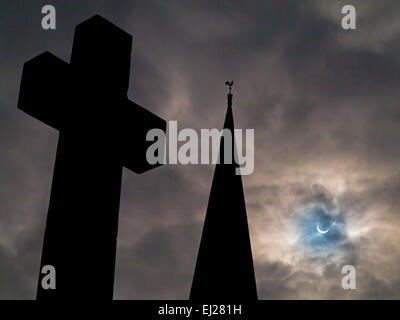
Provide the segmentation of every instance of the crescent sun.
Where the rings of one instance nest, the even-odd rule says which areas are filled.
[[[317,224],[317,231],[322,234],[324,234],[328,232],[329,230],[330,229],[325,230],[321,230]]]

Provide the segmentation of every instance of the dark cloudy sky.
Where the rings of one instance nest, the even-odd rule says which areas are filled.
[[[95,14],[100,14],[133,35],[133,56],[129,97],[167,120],[177,120],[179,128],[221,128],[226,110],[225,80],[234,80],[234,115],[237,128],[255,128],[255,172],[243,178],[259,295],[261,299],[343,299],[400,298],[400,201],[400,4],[398,0],[301,0],[133,1],[29,1],[5,0],[0,6],[0,299],[33,299],[35,295],[43,235],[51,184],[58,132],[16,109],[22,65],[25,61],[47,50],[69,62],[75,25]],[[188,298],[214,167],[174,165],[162,167],[139,176],[125,170],[123,179],[115,285],[115,299],[184,299]],[[337,234],[327,245],[315,242],[305,230],[314,223],[313,217],[336,220]],[[344,31],[341,27],[341,6],[351,3],[357,8],[357,31]],[[41,6],[50,3],[56,6],[57,14],[57,29],[52,31],[41,30]],[[357,267],[357,290],[346,291],[341,288],[341,267],[347,263]]]

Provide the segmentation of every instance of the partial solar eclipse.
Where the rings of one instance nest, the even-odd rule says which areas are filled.
[[[322,234],[324,234],[328,232],[329,230],[330,229],[325,230],[321,230],[317,224],[317,231]]]

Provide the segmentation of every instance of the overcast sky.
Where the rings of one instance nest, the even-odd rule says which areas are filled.
[[[7,1],[0,4],[0,299],[34,299],[58,136],[56,131],[18,110],[16,106],[23,62],[47,50],[69,62],[75,25],[98,13],[134,36],[129,98],[167,120],[177,120],[179,128],[222,128],[226,109],[226,80],[234,80],[234,113],[236,128],[255,128],[255,169],[252,175],[243,177],[259,299],[341,299],[400,298],[400,201],[400,4],[398,0],[301,0],[248,1],[232,0],[197,1]],[[214,169],[212,165],[193,166],[167,165],[141,175],[125,170],[123,180],[114,296],[118,299],[188,299]],[[330,243],[316,243],[303,228],[321,217],[319,209],[341,229]],[[357,30],[345,31],[341,28],[341,6],[351,3],[357,8]],[[46,31],[41,28],[41,6],[52,3],[57,9],[57,30]],[[341,267],[347,264],[355,265],[357,272],[357,290],[341,289]]]

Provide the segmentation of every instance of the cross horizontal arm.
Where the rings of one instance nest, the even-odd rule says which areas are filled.
[[[69,65],[49,52],[45,52],[28,61],[24,64],[19,95],[18,108],[35,118],[60,131],[65,110],[68,103],[68,89],[70,77],[69,74]]]
[[[126,100],[122,107],[123,109],[123,119],[121,119],[121,128],[122,154],[122,165],[136,173],[141,173],[153,169],[161,164],[149,164],[146,158],[146,152],[149,146],[155,142],[151,141],[146,141],[146,134],[152,129],[160,129],[166,133],[166,121],[157,116],[139,105],[129,100]]]

